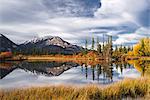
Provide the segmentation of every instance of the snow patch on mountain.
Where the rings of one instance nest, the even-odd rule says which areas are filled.
[[[73,45],[65,41],[61,38],[60,37],[56,37],[48,36],[50,37],[36,38],[35,38],[29,41],[27,41],[24,43],[25,45],[28,44],[40,44],[41,46],[41,44],[46,46],[53,45],[59,46],[65,48],[70,47],[74,46]]]

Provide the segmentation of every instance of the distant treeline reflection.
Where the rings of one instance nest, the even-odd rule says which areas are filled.
[[[87,78],[92,77],[93,80],[97,80],[98,81],[103,80],[103,82],[110,83],[108,82],[113,82],[113,78],[114,74],[118,74],[116,73],[114,73],[113,69],[117,69],[122,75],[123,69],[134,67],[133,66],[129,64],[124,62],[120,62],[114,63],[109,62],[107,63],[103,63],[102,65],[102,63],[95,65],[88,65],[84,64],[82,65],[82,69],[81,69],[85,74],[86,79],[89,79]],[[88,74],[91,73],[93,74]]]

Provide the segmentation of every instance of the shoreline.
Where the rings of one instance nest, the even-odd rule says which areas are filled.
[[[56,56],[52,55],[27,55],[29,56],[23,55],[18,55],[16,56],[11,57],[13,58],[9,58],[5,60],[0,60],[1,61],[25,61],[23,60],[32,61],[37,61],[35,60],[40,61],[45,61],[43,60],[50,61],[97,61],[95,62],[102,61],[109,61],[109,59],[104,57],[102,57],[98,55],[90,55],[92,56],[86,55],[54,55]],[[135,60],[145,60],[150,61],[150,57],[146,56],[140,56],[142,57],[134,56],[121,56],[124,58],[118,58],[122,61],[123,59],[124,61]]]

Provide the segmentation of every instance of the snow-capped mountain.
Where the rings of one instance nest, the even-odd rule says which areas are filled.
[[[73,44],[69,43],[68,42],[63,40],[62,38],[58,37],[45,37],[43,38],[36,38],[32,40],[28,41],[27,41],[19,46],[19,49],[20,47],[22,51],[23,50],[32,51],[33,49],[33,48],[37,50],[39,52],[45,51],[51,53],[55,53],[55,54],[59,53],[62,54],[60,53],[65,54],[71,54],[81,52],[82,49],[83,48],[76,45],[71,45]]]
[[[27,41],[22,44],[18,45],[13,42],[5,36],[2,34],[0,34],[0,51],[11,51],[15,50],[21,53],[26,54],[72,54],[81,52],[81,51],[83,48],[79,46],[75,45],[72,44],[67,42],[68,41],[65,41],[59,37],[52,37],[36,38],[29,41]]]
[[[32,44],[36,44],[43,47],[44,46],[52,45],[56,45],[64,48],[68,47],[72,47],[73,45],[65,41],[59,37],[45,37],[43,38],[36,38],[29,41],[27,41],[24,43],[22,44],[27,45]]]

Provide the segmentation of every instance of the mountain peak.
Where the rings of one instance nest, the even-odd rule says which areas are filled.
[[[0,51],[11,51],[18,46],[4,35],[0,33],[0,43],[1,41],[0,46]]]
[[[63,48],[69,47],[73,46],[71,44],[65,41],[61,38],[57,36],[51,37],[53,36],[47,36],[45,37],[39,38],[35,38],[29,41],[27,41],[23,44],[35,44],[39,45],[43,47],[45,46],[54,45],[59,46]]]
[[[53,37],[47,41],[47,44],[50,45],[55,45],[60,46],[64,48],[71,46],[73,46],[71,44],[63,40],[62,38],[58,37]]]
[[[0,33],[0,37],[7,37],[5,36],[4,35]]]
[[[18,45],[13,42],[5,36],[4,35],[0,33],[0,38],[1,42],[0,47],[0,51],[9,51],[18,50],[22,52],[22,54],[48,54],[46,53],[51,54],[72,54],[81,52],[82,49],[83,48],[76,45],[71,45],[73,44],[66,42],[68,41],[65,41],[61,38],[57,36],[53,37],[52,36],[40,38],[34,38],[34,39],[30,41],[26,41],[25,43]]]
[[[66,41],[65,41],[61,38],[57,36],[51,37],[53,36],[49,37],[36,38],[30,41],[25,42],[25,43],[20,45],[20,47],[23,51],[25,50],[29,51],[29,52],[33,50],[32,48],[36,49],[38,52],[42,52],[40,51],[44,52],[53,53],[58,54],[56,53],[61,54],[72,54],[76,53],[81,52],[82,47],[76,46],[78,45],[74,45],[70,43],[69,43]]]

